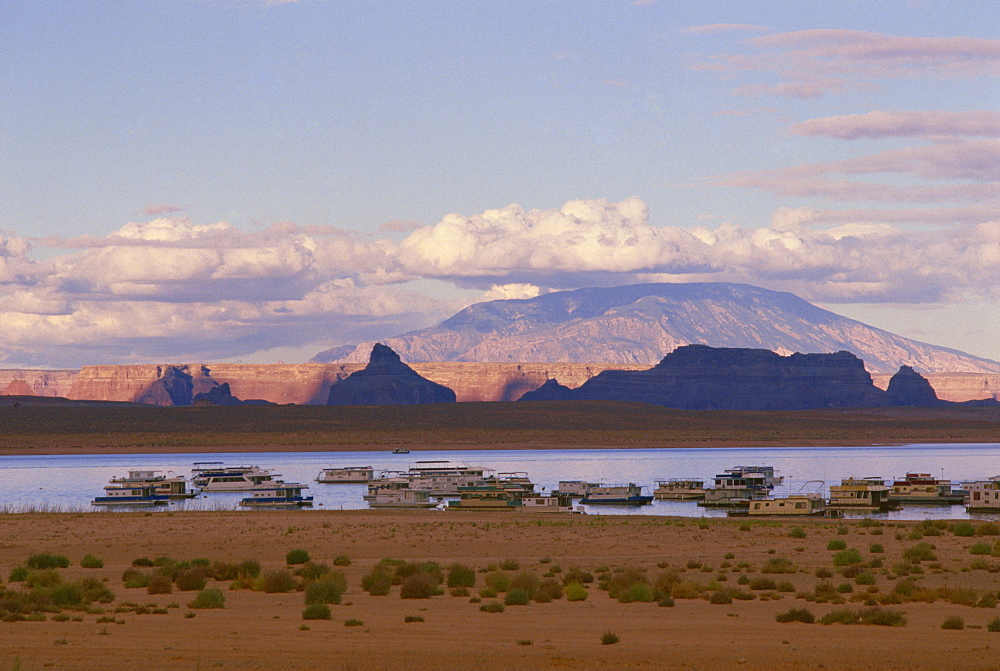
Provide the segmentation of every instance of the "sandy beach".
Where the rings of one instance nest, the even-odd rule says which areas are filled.
[[[994,668],[1000,635],[986,628],[1000,613],[995,606],[1000,558],[969,554],[977,542],[992,550],[997,537],[957,535],[969,530],[849,521],[768,521],[424,511],[258,512],[22,514],[1,517],[0,569],[5,578],[32,555],[47,553],[68,557],[70,568],[55,569],[64,582],[96,576],[115,594],[112,602],[92,604],[89,611],[65,609],[66,621],[49,612],[43,621],[0,621],[0,664],[3,668],[144,669],[388,669],[853,668]],[[123,586],[123,574],[137,558],[234,562],[256,560],[265,572],[286,570],[286,554],[295,548],[343,573],[348,585],[330,620],[303,620],[304,592],[273,593],[232,588],[232,580],[207,582],[225,595],[225,609],[191,609],[196,591],[148,594],[148,588]],[[453,596],[449,590],[427,599],[401,599],[399,585],[383,597],[362,591],[362,578],[383,558],[466,566],[476,569],[476,583],[467,595]],[[585,600],[509,605],[500,613],[481,612],[482,604],[504,601],[505,595],[477,597],[491,572],[562,581],[574,568],[594,576]],[[622,603],[600,587],[601,578],[631,571],[654,584],[673,573],[673,605],[641,601]],[[822,615],[841,608],[863,609],[866,603],[905,614],[905,626],[820,624]],[[836,566],[831,540],[858,550],[862,564]],[[818,621],[779,623],[775,616],[795,608],[806,608]],[[907,550],[926,542],[934,558],[913,563]],[[902,597],[908,579],[920,588],[921,603]],[[941,624],[950,616],[962,617],[964,630],[942,630]],[[103,568],[81,568],[80,561],[88,553],[103,561]],[[981,533],[998,533],[995,525],[972,524]],[[619,636],[616,644],[601,643],[607,631]],[[6,590],[22,591],[24,583],[6,581]],[[333,566],[335,558],[347,556],[350,566]],[[767,573],[776,566],[790,573]]]

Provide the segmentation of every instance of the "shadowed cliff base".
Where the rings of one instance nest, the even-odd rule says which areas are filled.
[[[1000,432],[1000,409],[967,407],[842,409],[787,412],[715,411],[678,411],[645,404],[604,401],[438,404],[411,406],[194,406],[181,408],[131,405],[77,405],[73,402],[36,404],[38,397],[0,397],[0,454],[209,452],[390,450],[401,445],[413,450],[512,449],[577,447],[614,448],[866,445],[872,444],[996,442]]]

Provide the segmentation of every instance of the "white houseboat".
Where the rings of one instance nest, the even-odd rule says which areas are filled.
[[[194,498],[199,493],[197,489],[188,487],[188,481],[182,476],[174,475],[172,472],[168,474],[154,470],[129,470],[127,476],[117,477],[112,477],[109,482],[114,485],[131,486],[152,486],[155,494],[166,495],[170,500]]]
[[[748,472],[737,469],[730,469],[721,474],[716,475],[713,480],[714,487],[705,488],[703,500],[698,501],[698,506],[741,507],[746,507],[750,501],[766,499],[771,489],[768,485],[768,477],[765,473],[756,471]]]
[[[430,500],[429,491],[391,486],[377,489],[370,497],[366,497],[370,508],[433,508],[440,504]]]
[[[275,481],[257,485],[251,490],[252,496],[241,499],[240,506],[249,507],[288,508],[313,506],[313,496],[303,496],[302,489],[308,489],[308,485]]]
[[[599,486],[601,483],[593,483],[581,480],[564,480],[558,482],[557,488],[554,493],[563,494],[573,497],[581,498],[585,496],[589,488]]]
[[[1000,474],[986,480],[966,483],[967,496],[965,502],[968,511],[1000,511]]]
[[[254,466],[226,466],[219,462],[205,462],[194,464],[192,483],[201,488],[203,492],[233,492],[250,491],[259,485],[278,482],[279,474]]]
[[[521,498],[521,512],[559,513],[583,513],[583,507],[573,505],[573,497],[564,494],[556,493],[549,494],[531,494]]]
[[[661,479],[655,480],[656,486],[653,493],[655,499],[660,500],[701,500],[705,498],[704,481],[700,479],[674,478],[670,479]]]
[[[496,475],[492,469],[476,466],[469,466],[441,460],[419,461],[408,471],[401,473],[398,477],[408,479],[411,488],[427,490],[433,496],[458,496],[460,488],[472,486],[482,483],[484,479]]]
[[[96,497],[92,502],[94,506],[141,506],[164,505],[168,503],[170,497],[165,494],[158,494],[154,485],[146,483],[134,484],[110,483],[104,486],[105,495]]]
[[[899,509],[898,504],[892,503],[889,499],[890,489],[881,478],[874,477],[858,478],[850,477],[842,480],[841,484],[831,486],[828,507],[832,509],[841,510],[883,511]]]
[[[316,482],[324,484],[363,484],[371,482],[375,479],[375,472],[373,466],[349,466],[347,467],[333,467],[323,468],[316,477]]]
[[[580,501],[584,504],[611,504],[644,505],[652,502],[654,496],[642,494],[642,487],[631,482],[626,484],[605,484],[589,487],[585,495]]]
[[[896,503],[933,503],[950,504],[963,503],[967,493],[962,490],[955,490],[950,480],[932,478],[931,474],[917,473],[907,473],[903,479],[894,481],[889,494],[889,501]]]
[[[814,494],[795,494],[784,497],[751,501],[747,509],[739,513],[749,516],[824,516],[828,517],[842,515],[842,511],[834,511],[827,508],[825,500],[821,494]]]

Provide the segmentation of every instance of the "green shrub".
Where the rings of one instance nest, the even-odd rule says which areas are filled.
[[[529,571],[522,571],[511,578],[508,586],[508,590],[517,589],[522,589],[528,594],[529,599],[534,597],[540,583],[538,576],[534,573]]]
[[[513,559],[505,559],[500,564],[500,569],[507,571],[515,571],[520,568],[520,564],[517,560]]]
[[[709,598],[709,603],[720,605],[731,604],[733,600],[732,596],[725,590],[719,590],[714,592],[713,592]]]
[[[296,585],[296,581],[289,571],[281,569],[266,572],[260,579],[260,591],[268,593],[286,593],[292,591]]]
[[[996,617],[991,620],[987,625],[987,631],[995,633],[1000,632],[1000,617]]]
[[[861,585],[874,585],[876,581],[875,575],[867,571],[858,574],[855,579],[856,584]]]
[[[437,591],[439,583],[432,574],[419,572],[408,576],[402,583],[400,591],[400,597],[406,599],[423,599],[433,597]]]
[[[835,539],[828,542],[827,549],[833,551],[838,550],[842,550],[846,548],[846,542],[839,539]]]
[[[362,577],[361,586],[363,590],[368,592],[373,596],[382,596],[388,594],[392,586],[393,576],[391,570],[379,564],[374,567],[371,571]]]
[[[219,589],[210,588],[200,591],[194,600],[188,603],[188,607],[194,609],[204,609],[225,608],[225,598],[223,593]]]
[[[976,533],[976,529],[971,523],[964,521],[953,524],[952,529],[951,528],[953,535],[961,537],[973,537]]]
[[[749,589],[754,590],[777,590],[777,585],[775,581],[769,578],[760,577],[756,577],[751,579],[748,585]]]
[[[780,623],[798,622],[807,623],[813,623],[815,618],[812,612],[804,608],[792,608],[775,616],[776,621]]]
[[[147,590],[148,594],[164,594],[171,593],[173,586],[169,576],[159,575],[148,578]]]
[[[301,549],[293,549],[286,554],[286,563],[289,565],[299,565],[304,564],[309,561],[310,557],[308,551]]]
[[[565,586],[565,594],[567,601],[585,601],[588,595],[588,591],[581,583],[570,583]]]
[[[421,616],[417,616],[409,615],[404,617],[404,623],[424,622],[426,620]]]
[[[58,572],[54,570],[36,570],[28,573],[24,580],[25,587],[30,589],[50,587],[61,583],[62,579]]]
[[[449,588],[460,587],[464,587],[471,588],[475,586],[476,578],[476,571],[470,567],[465,565],[455,564],[450,567],[448,571],[446,583]]]
[[[487,587],[491,588],[494,592],[499,593],[506,592],[508,588],[510,580],[509,576],[499,571],[494,571],[485,576],[484,581]]]
[[[339,555],[333,559],[333,566],[347,566],[351,565],[352,561],[348,556],[344,555]]]
[[[137,569],[131,568],[125,571],[122,576],[122,580],[125,588],[137,588],[148,587],[151,579],[151,576]],[[172,582],[168,576],[159,576],[170,582]]]
[[[508,590],[505,596],[504,603],[505,606],[521,605],[528,605],[530,598],[529,593],[524,588],[513,588]]]
[[[26,566],[30,569],[40,570],[60,568],[68,568],[70,563],[68,557],[61,555],[54,555],[46,553],[42,553],[30,556],[26,562]]]
[[[205,588],[207,581],[206,572],[201,568],[192,568],[192,569],[181,571],[176,575],[175,582],[178,589],[182,591],[198,591]]]
[[[96,569],[103,568],[104,564],[102,560],[91,554],[87,554],[80,560],[80,566],[83,568]]]
[[[316,563],[309,561],[300,566],[294,571],[294,575],[301,577],[305,581],[315,581],[331,571],[330,567],[324,563]]]
[[[848,527],[844,525],[841,525],[837,527],[837,534],[840,535],[846,535],[850,532],[849,531]]]
[[[827,625],[836,623],[843,624],[856,624],[860,623],[860,618],[856,610],[848,609],[838,609],[829,612],[822,616],[821,623]]]
[[[331,571],[320,579],[306,583],[304,590],[305,604],[338,604],[347,586],[347,580],[340,571]]]
[[[863,560],[859,551],[855,548],[848,549],[845,549],[835,553],[833,557],[833,562],[834,566],[848,566],[856,564],[860,564]]]
[[[769,559],[761,569],[761,573],[770,574],[774,574],[795,573],[797,570],[796,566],[788,559],[780,557],[775,557]]]
[[[873,554],[877,554],[884,553],[884,548],[882,544],[878,543],[872,543],[869,548],[869,552]]]
[[[601,643],[604,645],[609,645],[618,643],[620,639],[619,639],[618,635],[610,631],[606,631],[601,637]]]
[[[806,533],[802,526],[796,526],[792,527],[788,535],[793,538],[806,538]]]
[[[993,522],[987,522],[977,526],[975,531],[977,536],[996,536],[1000,535],[1000,524]]]
[[[154,566],[153,561],[147,557],[138,557],[132,561],[132,567],[150,567]]]
[[[500,613],[504,612],[505,608],[504,604],[500,602],[491,602],[480,605],[480,611],[484,612],[493,613]]]
[[[927,543],[920,543],[903,551],[902,556],[905,560],[913,564],[918,564],[923,561],[932,561],[936,559],[936,556],[931,545]]]
[[[983,541],[979,541],[972,545],[969,550],[970,554],[975,555],[988,555],[992,554],[992,546],[989,542]]]
[[[8,582],[23,582],[26,578],[29,572],[28,566],[23,565],[17,565],[12,568],[8,578]]]
[[[620,603],[643,602],[652,602],[656,600],[654,589],[647,583],[641,582],[632,583],[632,584],[618,593],[618,599]]]
[[[344,625],[348,627],[352,627],[363,626],[364,622],[361,620],[352,618],[345,620]]]
[[[592,574],[579,568],[572,568],[562,576],[562,581],[564,585],[568,585],[572,583],[582,584],[589,584],[593,582],[594,578]]]
[[[540,603],[550,602],[549,601],[561,599],[565,593],[561,583],[553,579],[542,580],[539,584],[533,596],[534,600]]]
[[[332,617],[332,613],[330,608],[326,603],[317,602],[311,603],[302,611],[302,619],[307,620],[330,620]]]
[[[945,619],[941,625],[941,629],[952,630],[963,630],[965,627],[963,618],[959,616],[950,616]]]

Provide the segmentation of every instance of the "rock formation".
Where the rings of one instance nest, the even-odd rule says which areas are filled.
[[[605,371],[568,393],[571,399],[608,400],[641,402],[684,410],[797,410],[837,407],[879,407],[887,404],[886,393],[875,387],[861,360],[846,351],[829,354],[793,354],[785,357],[766,349],[714,348],[701,345],[689,345],[677,349],[652,368],[645,371]],[[556,394],[565,395],[566,391],[554,385],[549,389]]]
[[[548,379],[544,384],[535,390],[524,393],[518,400],[523,401],[558,401],[571,400],[573,397],[573,389],[561,384],[555,379]]]
[[[27,369],[0,369],[0,389],[4,389],[15,380],[23,380],[31,389],[33,395],[47,397],[67,397],[72,384],[79,372],[75,370],[49,370]]]
[[[771,291],[749,285],[726,283],[671,284],[649,284],[555,292],[524,300],[500,300],[474,304],[434,327],[382,340],[409,362],[456,361],[481,362],[606,362],[610,364],[653,364],[680,345],[697,344],[733,348],[764,348],[781,353],[850,351],[865,361],[869,371],[890,374],[905,364],[930,372],[973,372],[1000,373],[1000,363],[905,338],[826,311],[788,293]],[[372,343],[363,343],[350,350],[340,347],[316,355],[314,362],[363,362]]]
[[[947,403],[939,400],[933,388],[928,381],[911,367],[903,365],[899,370],[890,380],[886,392],[890,406],[920,406],[927,407],[944,405]]]
[[[32,389],[24,379],[15,379],[8,384],[0,393],[0,395],[13,396],[32,396],[36,395]]]
[[[338,382],[331,387],[327,405],[407,405],[433,403],[451,403],[456,401],[455,393],[449,388],[426,379],[402,362],[398,354],[385,345],[377,343],[373,346],[368,365],[363,369]]]

